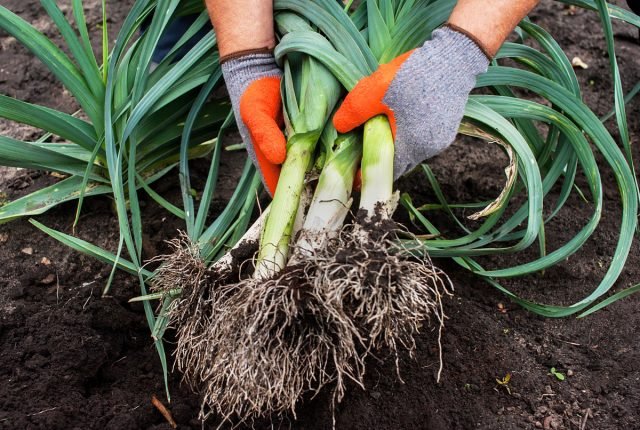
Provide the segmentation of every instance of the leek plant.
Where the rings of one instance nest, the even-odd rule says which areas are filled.
[[[285,87],[289,88],[290,99],[285,103],[289,127],[288,134],[287,155],[272,203],[273,215],[268,217],[261,240],[255,275],[258,279],[268,278],[280,271],[285,265],[289,254],[288,249],[291,242],[291,237],[306,174],[313,164],[313,155],[325,125],[339,99],[340,89],[338,82],[320,63],[310,57],[304,56],[299,65],[292,65],[288,63],[286,67],[289,72],[285,76]],[[299,93],[295,94],[295,87],[300,88]]]
[[[323,150],[317,162],[323,165],[310,206],[305,216],[305,220],[295,245],[296,254],[292,258],[292,262],[302,262],[306,258],[313,257],[318,251],[326,246],[328,241],[335,238],[341,229],[350,210],[353,201],[351,194],[362,152],[361,138],[355,133],[340,136],[330,122],[326,127],[322,137]]]
[[[166,22],[156,20],[155,26],[138,39],[137,32],[141,22],[154,12],[155,2],[137,2],[112,51],[105,44],[102,56],[115,63],[113,69],[97,60],[91,45],[81,0],[74,0],[72,5],[77,33],[53,0],[43,0],[43,7],[65,40],[69,55],[64,52],[33,27],[4,7],[0,7],[0,27],[16,38],[48,67],[77,101],[81,110],[71,115],[25,102],[0,94],[0,117],[42,129],[43,137],[34,142],[23,142],[1,136],[0,161],[2,165],[58,172],[65,177],[62,181],[3,206],[0,210],[0,222],[40,214],[64,202],[78,200],[76,223],[84,197],[112,193],[113,189],[109,161],[109,147],[116,151],[129,146],[129,141],[135,141],[131,168],[125,166],[120,169],[126,189],[131,178],[131,188],[146,192],[169,210],[183,217],[182,211],[161,199],[149,186],[178,163],[180,156],[180,140],[184,123],[190,107],[189,98],[213,76],[217,75],[211,86],[222,86],[216,59],[214,35],[207,36],[186,58],[174,63],[175,55],[188,39],[184,38],[154,72],[149,73],[148,66],[153,49]],[[193,126],[194,133],[186,149],[187,157],[201,157],[211,152],[215,146],[215,137],[230,108],[226,100],[209,101]],[[188,32],[192,36],[207,22],[204,14]],[[180,13],[176,3],[166,10]],[[58,137],[64,143],[53,143],[48,140]]]
[[[321,153],[330,173],[340,166],[341,158],[346,158],[346,166],[352,181],[359,158],[358,140],[352,135],[338,141],[336,132],[323,131],[341,95],[339,82],[324,66],[310,56],[293,54],[283,59],[285,72],[283,82],[287,140],[287,155],[269,212],[265,217],[254,273],[250,277],[242,273],[242,265],[235,271],[216,265],[206,278],[191,274],[200,272],[197,261],[184,267],[183,252],[175,253],[160,270],[157,280],[160,289],[168,290],[176,285],[176,273],[186,273],[188,278],[182,284],[185,295],[169,312],[170,317],[178,326],[177,363],[181,371],[202,390],[204,398],[202,416],[206,417],[210,411],[246,419],[269,412],[282,412],[293,409],[298,398],[308,389],[317,390],[334,379],[342,379],[351,375],[351,362],[362,375],[362,361],[356,350],[357,332],[347,318],[335,318],[338,308],[329,313],[322,291],[300,282],[295,270],[287,266],[296,222],[306,211],[303,196],[307,175],[316,164],[316,154]],[[287,33],[294,29],[312,30],[305,20],[293,14],[280,14],[276,19],[280,33]],[[310,210],[325,220],[320,208],[322,195],[317,195]],[[342,199],[350,198],[343,178],[342,187],[336,188]],[[307,238],[315,226],[306,222],[303,227]],[[343,210],[335,225],[340,226],[347,212]],[[335,363],[335,373],[326,368],[328,362]],[[240,276],[240,281],[233,282],[233,276]],[[323,149],[316,148],[321,140]],[[317,232],[324,233],[324,225]]]

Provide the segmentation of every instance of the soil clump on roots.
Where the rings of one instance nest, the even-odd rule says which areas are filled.
[[[212,329],[214,337],[220,340],[215,358],[204,381],[204,402],[230,416],[232,411],[241,420],[258,417],[269,411],[277,414],[295,410],[296,404],[305,392],[316,393],[329,383],[336,382],[335,395],[339,401],[343,394],[345,378],[360,383],[364,370],[363,356],[360,352],[357,331],[349,319],[336,309],[328,310],[324,292],[305,282],[299,267],[287,268],[279,277],[266,280],[248,280],[239,284],[224,286],[218,290],[218,309]]]
[[[359,223],[346,225],[335,238],[330,239],[325,247],[317,251],[306,265],[309,280],[323,286],[328,302],[337,304],[356,325],[368,351],[373,352],[387,347],[395,356],[397,366],[399,349],[405,349],[412,355],[416,347],[414,337],[423,325],[434,325],[438,327],[439,341],[445,318],[442,300],[446,296],[450,296],[453,286],[445,273],[434,265],[427,255],[412,256],[406,246],[397,241],[404,235],[407,244],[416,238],[392,220],[378,215],[371,218],[358,214]]]
[[[356,347],[359,343],[357,330],[348,318],[337,310],[328,311],[324,290],[309,283],[303,264],[288,266],[278,275],[266,280],[253,279],[246,267],[253,267],[247,257],[256,251],[255,243],[248,243],[234,250],[227,264],[207,269],[198,256],[194,246],[183,240],[175,240],[171,244],[174,253],[155,259],[163,262],[156,278],[156,290],[170,292],[179,285],[183,296],[174,302],[170,311],[170,324],[176,331],[175,357],[178,368],[192,387],[203,396],[201,417],[205,418],[213,411],[228,419],[249,420],[271,413],[294,411],[296,403],[304,392],[316,392],[330,382],[337,381],[336,398],[340,399],[344,392],[344,379],[360,382],[364,372],[364,354]]]

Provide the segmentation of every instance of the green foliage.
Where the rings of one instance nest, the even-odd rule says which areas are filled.
[[[91,48],[81,1],[74,0],[73,10],[77,32],[52,0],[46,0],[43,6],[62,35],[71,55],[66,54],[26,22],[3,7],[0,7],[0,27],[18,39],[53,72],[79,103],[88,120],[0,95],[0,116],[35,127],[65,140],[64,145],[22,142],[2,136],[0,143],[0,163],[4,165],[60,172],[69,176],[62,187],[57,187],[57,196],[44,204],[37,204],[39,213],[65,201],[79,199],[81,205],[84,195],[107,194],[111,185],[119,183],[112,175],[122,175],[124,196],[129,200],[138,189],[145,189],[181,159],[207,155],[215,148],[217,132],[230,110],[227,100],[208,100],[199,104],[197,110],[190,116],[188,144],[181,148],[179,144],[193,93],[213,75],[219,77],[206,87],[208,95],[221,84],[215,49],[215,39],[212,35],[204,39],[181,61],[170,63],[176,51],[187,39],[181,40],[168,59],[154,72],[149,70],[150,54],[154,50],[158,35],[167,22],[155,20],[155,26],[139,38],[138,31],[142,18],[152,12],[154,2],[137,2],[111,53],[104,58],[110,58],[113,67],[99,66]],[[29,203],[37,199],[37,194],[6,205],[0,215],[0,222],[36,213]],[[203,19],[194,24],[193,32],[197,31],[207,20]],[[166,205],[156,194],[151,196]]]

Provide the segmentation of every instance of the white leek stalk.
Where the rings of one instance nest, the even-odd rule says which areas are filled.
[[[367,121],[364,127],[362,166],[362,188],[360,209],[365,210],[369,217],[378,215],[377,211],[382,211],[379,215],[390,218],[394,210],[393,195],[394,140],[388,119],[384,116],[377,116]]]
[[[300,237],[297,243],[297,250],[303,255],[312,255],[315,250],[322,246],[326,240],[332,238],[341,229],[351,207],[352,202],[351,195],[354,179],[362,153],[360,138],[355,134],[341,136],[336,139],[336,150],[331,155],[323,169],[318,181],[314,195],[305,220]]]

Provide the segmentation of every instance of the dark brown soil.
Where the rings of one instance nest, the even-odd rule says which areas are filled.
[[[396,376],[394,360],[383,355],[369,362],[366,392],[353,386],[336,412],[337,429],[592,429],[607,430],[640,428],[640,348],[636,331],[640,323],[640,296],[633,296],[585,319],[543,319],[516,307],[485,283],[460,271],[448,261],[436,262],[448,271],[456,287],[455,297],[445,304],[449,318],[443,338],[444,370],[440,385],[434,379],[439,364],[434,332],[425,332],[418,340],[416,359],[401,358],[403,384]],[[165,400],[161,368],[140,307],[127,301],[139,293],[135,279],[119,273],[107,298],[100,297],[111,268],[62,246],[22,220],[0,228],[0,429],[168,429],[168,424],[150,402],[153,395],[163,400],[182,429],[198,428],[198,398],[181,385],[179,375],[171,375],[171,403]],[[605,204],[601,225],[582,251],[544,274],[508,281],[507,285],[522,294],[550,303],[567,304],[594,288],[601,279],[615,247],[620,216],[617,188],[611,174],[604,168]],[[570,57],[579,56],[590,68],[578,71],[586,101],[599,115],[607,112],[613,104],[606,51],[595,13],[571,11],[556,2],[544,1],[531,18],[550,30]],[[490,145],[460,141],[431,164],[447,196],[456,202],[495,196],[500,192],[502,164],[496,165],[496,153]],[[76,107],[46,69],[11,38],[0,32],[0,92],[70,112]],[[117,246],[117,225],[109,199],[89,199],[76,234],[110,250]],[[330,392],[301,403],[297,417],[273,418],[273,428],[331,429]],[[559,216],[546,228],[550,250],[564,242],[581,227],[591,208],[574,195]],[[638,31],[618,23],[615,27],[621,73],[627,91],[640,79],[640,46],[634,41]],[[162,240],[175,236],[179,224],[160,213],[152,203],[147,202],[147,258],[167,250]],[[56,180],[48,175],[1,169],[0,191],[12,199]],[[39,26],[47,35],[57,37],[36,0],[3,0],[1,4]],[[75,207],[67,204],[37,219],[49,226],[69,233]],[[218,211],[232,187],[243,156],[225,153],[224,189],[213,209]],[[636,245],[616,287],[617,291],[640,281],[640,250]],[[628,107],[632,141],[640,137],[640,103],[633,101]],[[0,133],[26,139],[36,136],[31,129],[0,121]],[[430,197],[420,176],[402,183],[423,201]],[[131,1],[110,1],[112,25],[121,21]],[[86,1],[89,22],[94,32],[99,22],[99,0]],[[170,198],[177,190],[177,178],[168,178],[157,187]],[[493,267],[514,262],[513,258],[500,257],[485,261]],[[549,373],[553,366],[567,377],[563,382]],[[507,386],[497,383],[508,374],[512,376]],[[219,422],[212,418],[204,428],[215,428]],[[256,423],[255,428],[270,428],[270,423]]]

